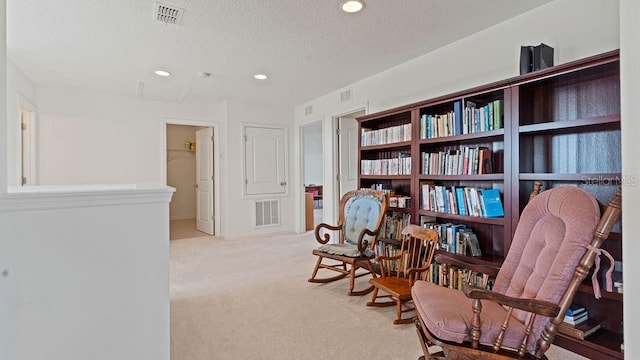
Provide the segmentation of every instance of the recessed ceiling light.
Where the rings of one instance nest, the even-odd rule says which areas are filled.
[[[171,74],[170,72],[162,70],[156,70],[155,73],[156,75],[166,77],[170,76]]]
[[[254,78],[260,80],[264,80],[268,78],[268,76],[264,74],[258,74],[254,75]]]
[[[347,0],[349,1],[345,1],[341,4],[341,8],[344,12],[351,13],[355,13],[361,11],[365,5],[364,1],[360,0]]]

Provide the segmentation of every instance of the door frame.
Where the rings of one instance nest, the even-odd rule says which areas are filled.
[[[29,135],[29,172],[30,178],[27,185],[33,185],[37,184],[37,168],[36,164],[37,138],[37,119],[38,115],[37,108],[29,99],[18,92],[17,100],[16,141],[16,186],[23,186],[22,180],[23,170],[23,143],[22,124],[20,115],[23,110],[30,114],[29,119],[26,119],[29,130],[28,137]]]
[[[368,104],[361,106],[353,109],[349,111],[338,114],[331,117],[332,135],[331,141],[332,151],[332,162],[330,178],[332,181],[332,189],[331,194],[325,193],[324,197],[330,195],[330,202],[323,203],[332,207],[335,219],[334,221],[337,221],[337,215],[339,212],[339,200],[338,187],[333,185],[338,183],[339,165],[339,134],[338,136],[339,122],[341,117],[346,117],[360,112],[364,112],[365,116],[368,112]]]
[[[192,120],[186,119],[164,118],[161,122],[160,147],[161,183],[167,186],[167,144],[166,140],[167,132],[167,125],[183,125],[201,127],[209,127],[213,129],[214,142],[213,145],[213,153],[211,157],[214,161],[213,172],[214,170],[214,223],[214,236],[221,236],[222,232],[221,223],[222,225],[220,206],[220,163],[221,159],[220,154],[220,123],[213,121]]]

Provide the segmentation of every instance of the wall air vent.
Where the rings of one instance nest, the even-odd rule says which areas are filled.
[[[267,200],[255,200],[255,227],[272,226],[277,225],[281,225],[279,220],[280,216],[279,211],[279,200],[275,199],[271,199]]]
[[[340,100],[341,102],[345,102],[351,100],[352,98],[352,94],[351,89],[347,90],[346,90],[340,93]]]
[[[153,14],[154,20],[167,24],[179,25],[181,24],[184,11],[183,9],[157,2],[154,2],[154,12]]]
[[[312,105],[309,105],[305,107],[305,115],[309,115],[313,113],[313,109]]]

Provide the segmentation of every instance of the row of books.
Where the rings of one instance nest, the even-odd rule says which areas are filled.
[[[380,233],[379,237],[389,239],[402,240],[402,231],[410,221],[410,214],[402,212],[388,212],[384,217],[383,222],[381,226]]]
[[[389,256],[387,257],[397,256],[401,251],[399,246],[393,246],[382,242],[378,242],[376,246],[376,256]],[[384,262],[385,270],[395,272],[399,271],[404,272],[408,271],[406,267],[408,262],[407,259],[408,253],[404,253],[404,259],[390,260]]]
[[[410,196],[402,195],[391,195],[393,196],[389,196],[389,207],[406,208],[410,208],[411,206],[411,198]]]
[[[461,290],[465,283],[473,285],[485,287],[489,289],[493,288],[494,279],[489,278],[482,274],[465,269],[453,266],[448,266],[447,273],[445,277],[444,270],[445,265],[433,262],[424,280],[431,282],[438,285]]]
[[[388,158],[365,160],[361,160],[361,175],[411,175],[411,157],[410,153],[398,152],[393,152],[395,153]]]
[[[409,141],[411,140],[411,123],[374,130],[370,129],[362,128],[361,137],[361,146],[369,146],[387,144]]]
[[[499,190],[495,189],[483,189],[472,187],[460,187],[435,185],[430,183],[421,183],[421,209],[424,210],[464,216],[487,217],[500,217],[504,216],[504,211]]]
[[[438,232],[439,238],[439,250],[445,251],[461,255],[478,257],[483,255],[482,254],[477,236],[473,231],[464,224],[440,223],[432,222],[422,224],[423,227],[433,229]]]
[[[588,312],[585,307],[575,304],[571,304],[566,313],[563,322],[558,328],[558,332],[567,335],[583,340],[594,333],[601,328],[601,324],[598,322],[588,318]]]
[[[423,174],[430,175],[464,175],[487,174],[492,173],[493,164],[492,163],[492,151],[486,147],[475,147],[461,146],[461,149],[453,149],[430,153],[426,152],[422,152]]]
[[[478,106],[475,102],[468,100],[458,100],[453,103],[453,110],[444,114],[438,114],[434,115],[426,114],[421,115],[420,122],[420,135],[421,139],[460,135],[488,131],[503,128],[504,104],[503,100],[497,100],[490,102],[483,106]]]

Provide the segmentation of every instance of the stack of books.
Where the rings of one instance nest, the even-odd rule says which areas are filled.
[[[600,323],[589,319],[587,310],[583,306],[572,304],[566,312],[563,323],[559,327],[558,331],[563,334],[584,340],[586,338],[597,331],[601,327]]]

